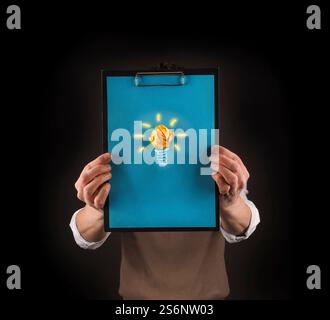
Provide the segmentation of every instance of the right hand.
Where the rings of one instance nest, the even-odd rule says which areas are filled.
[[[104,153],[97,158],[92,161],[85,166],[75,184],[78,199],[84,202],[89,206],[93,207],[99,210],[103,210],[103,208],[111,187],[109,182],[108,182],[111,178],[111,167],[109,163],[111,159],[111,153]]]

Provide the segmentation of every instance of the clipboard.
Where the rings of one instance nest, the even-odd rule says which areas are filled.
[[[148,164],[144,162],[136,164],[133,159],[137,152],[142,152],[136,149],[134,131],[134,121],[139,121],[144,126],[154,130],[158,125],[163,124],[171,131],[175,133],[174,126],[184,131],[190,129],[207,129],[207,148],[209,153],[212,142],[211,129],[219,129],[218,90],[218,68],[210,69],[189,69],[170,71],[118,71],[102,70],[103,138],[103,146],[104,152],[111,152],[113,157],[121,155],[112,153],[119,141],[113,141],[113,134],[119,129],[124,129],[131,134],[131,148],[132,162],[128,164],[123,163],[117,164],[111,163],[112,168],[111,191],[104,208],[105,231],[126,231],[130,232],[145,231],[219,231],[219,205],[218,190],[211,176],[200,174],[200,170],[203,166],[198,159],[196,164],[174,162],[163,166],[157,163],[157,156],[154,164]],[[188,157],[189,146],[184,151],[183,159]],[[175,136],[169,148],[175,148]],[[173,152],[177,158],[180,150]]]

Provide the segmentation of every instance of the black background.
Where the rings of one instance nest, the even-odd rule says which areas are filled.
[[[2,200],[0,288],[9,299],[28,298],[117,298],[120,255],[119,235],[113,235],[101,249],[94,251],[83,251],[75,245],[68,226],[72,214],[81,204],[75,198],[74,183],[83,165],[101,152],[101,107],[100,68],[124,70],[153,67],[163,60],[188,68],[220,66],[221,143],[240,155],[251,173],[249,185],[250,196],[260,210],[262,223],[248,242],[227,246],[226,258],[231,288],[230,299],[293,299],[322,297],[325,293],[328,268],[325,264],[327,247],[326,198],[322,186],[327,174],[326,136],[327,126],[329,51],[327,47],[329,11],[323,2],[312,3],[299,1],[290,5],[284,2],[223,5],[199,5],[190,3],[181,8],[176,4],[142,6],[138,3],[123,6],[97,3],[72,6],[55,2],[41,5],[15,2],[22,8],[22,30],[6,30],[6,4],[0,5],[1,91],[2,123],[1,129],[3,192]],[[322,269],[323,290],[319,291],[306,290],[306,267],[317,263]],[[22,291],[6,290],[6,266],[17,263],[22,269]],[[311,4],[319,4],[322,12],[322,30],[307,30],[306,25],[306,7]]]

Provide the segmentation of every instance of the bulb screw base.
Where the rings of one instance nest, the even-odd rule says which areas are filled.
[[[167,165],[168,163],[168,148],[164,148],[166,149],[155,149],[156,163],[161,167],[163,167]]]

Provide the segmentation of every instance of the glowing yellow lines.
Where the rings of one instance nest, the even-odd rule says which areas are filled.
[[[162,114],[158,113],[156,115],[156,121],[159,122],[161,121],[161,115]]]
[[[141,153],[143,152],[145,148],[142,146],[138,148],[138,152]]]
[[[180,132],[175,135],[179,138],[183,138],[187,136],[187,134],[183,132]]]
[[[134,138],[137,139],[143,139],[144,138],[144,134],[134,134]]]
[[[180,150],[180,146],[178,144],[174,144],[174,148],[177,149],[175,150],[179,152]]]
[[[176,124],[177,120],[178,119],[174,118],[170,120],[169,125],[171,127],[172,127]]]
[[[142,124],[143,128],[151,128],[151,124],[144,122]]]

